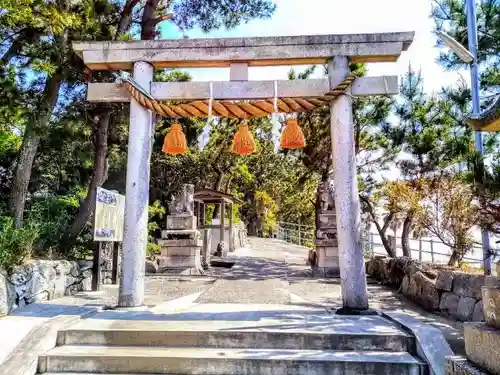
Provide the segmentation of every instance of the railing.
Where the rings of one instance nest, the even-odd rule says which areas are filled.
[[[441,242],[433,239],[422,238],[422,239],[409,239],[412,258],[417,259],[422,262],[431,263],[447,263],[450,257],[452,251],[448,246]],[[378,234],[370,232],[365,236],[363,241],[365,253],[369,256],[380,255],[388,255]],[[472,250],[462,260],[474,267],[483,267],[483,251],[480,245],[475,244]],[[392,243],[393,248],[396,248],[396,256],[402,256],[401,237],[397,237],[389,236],[389,239]],[[498,249],[492,249],[493,254],[499,254]]]
[[[276,229],[275,237],[280,240],[281,240],[301,246],[310,247],[314,246],[315,231],[314,227],[307,225],[283,222],[278,222],[277,231]]]
[[[448,262],[451,254],[451,249],[443,243],[437,240],[430,238],[423,238],[419,239],[409,239],[412,258],[427,263],[440,263],[444,264]],[[315,231],[315,227],[298,223],[279,222],[274,236],[278,239],[301,246],[310,247],[314,247]],[[388,255],[377,232],[365,233],[363,240],[363,247],[367,256],[382,255]],[[475,244],[472,250],[462,260],[474,267],[482,267],[483,263],[483,252],[482,248],[479,244]],[[389,236],[389,240],[392,241],[392,245],[396,250],[396,256],[402,256],[401,237]],[[500,249],[496,248],[491,251],[497,255],[494,259],[500,257]]]

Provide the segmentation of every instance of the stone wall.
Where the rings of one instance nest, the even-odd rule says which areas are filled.
[[[396,258],[374,257],[366,263],[367,274],[384,284],[397,289],[401,293],[426,309],[460,321],[484,321],[481,287],[485,284],[485,276],[454,271],[434,269],[419,262],[405,257]],[[489,278],[500,286],[500,278],[496,277]]]
[[[34,303],[48,300],[72,294],[78,291],[87,291],[91,289],[92,265],[92,261],[73,262],[61,260],[57,261],[36,260],[25,265],[15,266],[8,272],[4,270],[0,269],[0,316],[4,316],[16,309],[23,306]]]

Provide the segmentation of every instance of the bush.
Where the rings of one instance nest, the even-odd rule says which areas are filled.
[[[34,251],[35,244],[36,244],[40,237],[40,227],[30,222],[26,223],[24,227],[16,229],[12,217],[0,216],[0,267],[6,269],[16,264],[20,264],[30,259]]]

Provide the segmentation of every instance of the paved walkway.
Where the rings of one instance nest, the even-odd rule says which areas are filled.
[[[207,277],[192,277],[148,276],[146,280],[145,307],[138,310],[150,310],[156,312],[183,306],[190,303],[241,304],[245,303],[262,304],[289,304],[335,309],[341,306],[341,291],[339,279],[312,279],[309,267],[305,265],[307,257],[307,249],[275,240],[251,238],[252,248],[241,249],[229,256],[235,264],[232,268],[215,267]],[[0,331],[4,333],[0,339],[0,363],[17,344],[35,327],[58,315],[81,315],[95,308],[102,309],[113,308],[117,305],[118,286],[105,284],[100,292],[88,292],[28,306],[18,310],[8,317],[0,318]],[[427,312],[388,288],[369,282],[368,289],[371,307],[391,311],[404,312],[432,325],[441,330],[453,349],[458,354],[463,354],[462,324]]]

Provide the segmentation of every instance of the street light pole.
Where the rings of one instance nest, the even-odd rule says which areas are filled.
[[[467,25],[468,31],[468,50],[473,57],[473,61],[470,65],[471,77],[471,89],[473,109],[473,115],[475,116],[479,115],[480,111],[479,82],[479,78],[477,52],[478,44],[476,7],[475,0],[467,0],[466,3]],[[491,272],[491,267],[492,261],[490,251],[489,234],[486,229],[481,228],[484,266],[484,273],[489,275]],[[475,145],[476,149],[481,156],[484,154],[482,133],[479,131],[475,131]],[[482,182],[484,176],[480,176]],[[479,171],[483,171],[482,167]]]

